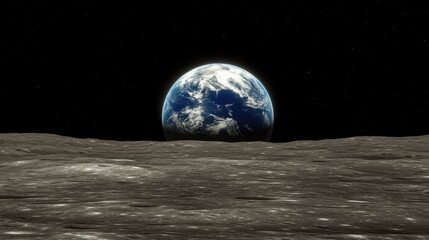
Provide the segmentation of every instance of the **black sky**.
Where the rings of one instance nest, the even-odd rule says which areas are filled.
[[[3,1],[0,8],[2,29],[0,91],[0,132],[46,132],[71,136],[123,140],[163,140],[161,117],[162,103],[170,85],[183,74],[194,67],[211,62],[225,62],[245,68],[261,80],[271,95],[275,110],[275,123],[272,141],[333,138],[363,135],[399,136],[429,134],[429,90],[426,86],[429,79],[429,27],[428,10],[414,1],[374,1],[368,4],[346,2],[337,5],[304,1],[240,1],[147,1],[100,3],[89,1]]]

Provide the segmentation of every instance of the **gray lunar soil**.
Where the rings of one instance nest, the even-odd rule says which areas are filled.
[[[315,141],[300,141],[284,143],[250,142],[237,143],[192,141],[152,142],[148,141],[126,142],[73,138],[47,134],[0,134],[0,239],[88,239],[92,240],[113,239],[429,239],[429,136],[395,138],[387,137],[360,137]]]

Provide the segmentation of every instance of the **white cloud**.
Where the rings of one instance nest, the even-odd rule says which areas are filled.
[[[201,103],[203,98],[207,95],[207,90],[212,91],[217,93],[220,90],[228,90],[234,92],[242,98],[247,98],[246,105],[249,107],[257,109],[263,109],[271,105],[266,101],[265,94],[265,90],[258,84],[258,80],[251,74],[243,69],[227,64],[208,64],[210,65],[205,65],[190,71],[181,77],[177,82],[182,90],[195,89],[189,93],[197,102]]]
[[[195,108],[191,108],[187,107],[180,113],[187,116],[184,121],[183,123],[187,129],[196,130],[202,127],[203,127],[204,118],[203,115],[204,111],[202,106],[199,106]]]
[[[231,136],[235,136],[240,135],[239,128],[237,121],[231,118],[222,118],[211,114],[214,118],[215,118],[212,124],[208,125],[206,129],[211,135],[217,135],[219,134],[221,130],[226,130],[227,134]]]
[[[190,108],[188,107],[183,110],[179,113],[176,112],[172,113],[169,119],[176,127],[178,132],[183,133],[194,133],[199,129],[204,127],[203,123],[204,119],[203,114],[203,110],[202,106],[201,106],[194,108]]]

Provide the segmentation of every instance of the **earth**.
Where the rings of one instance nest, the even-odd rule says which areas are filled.
[[[259,80],[249,72],[236,66],[225,64],[216,63],[201,66],[189,71],[176,81],[169,91],[164,102],[162,113],[162,123],[165,136],[167,140],[199,140],[244,141],[269,141],[272,133],[274,118],[273,106],[268,92]]]

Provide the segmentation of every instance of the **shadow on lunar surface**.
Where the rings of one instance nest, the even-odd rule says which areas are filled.
[[[226,142],[177,141],[167,142],[121,142],[90,139],[78,139],[46,134],[0,134],[0,239],[182,239],[186,238],[207,239],[383,239],[395,238],[408,239],[429,239],[429,149],[429,136],[397,138],[377,137],[361,137],[316,141],[301,141],[285,143],[251,142],[230,143]]]

